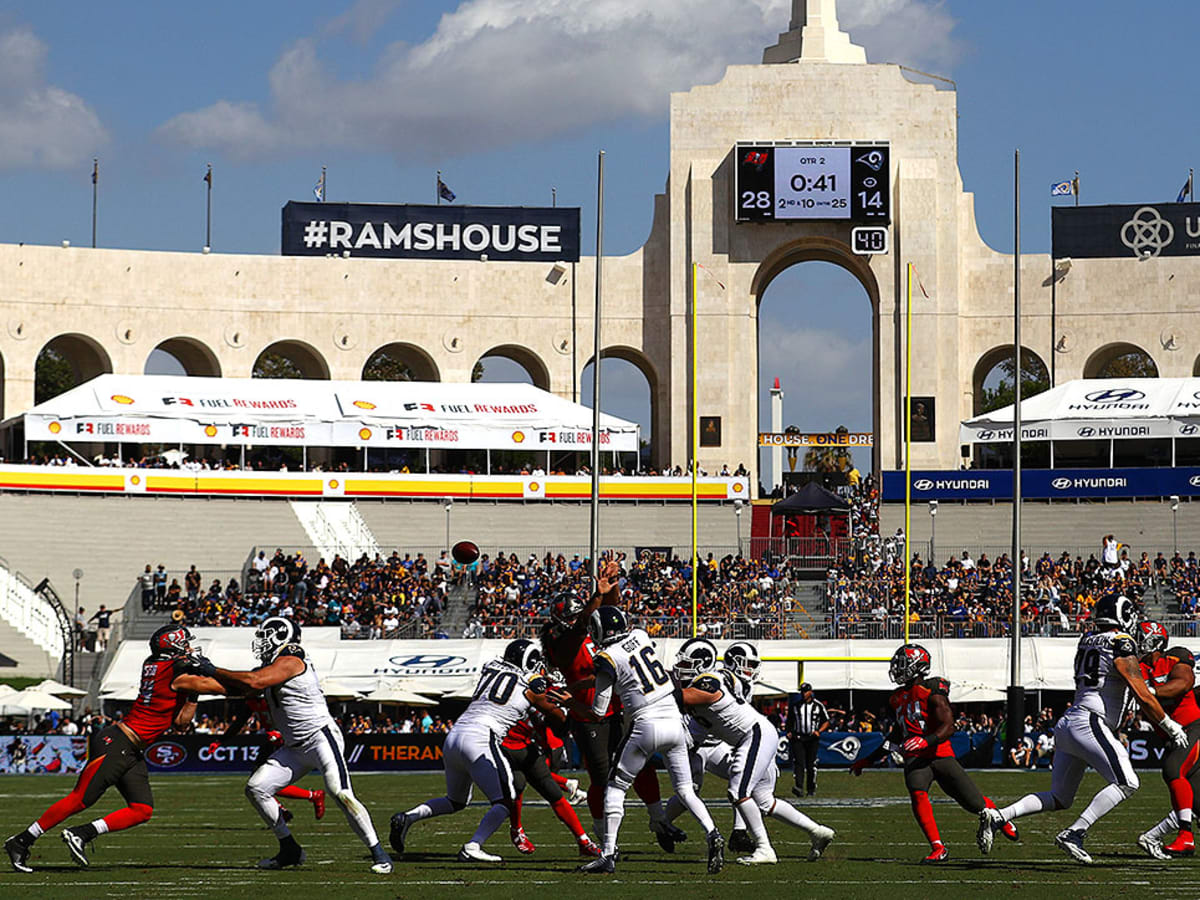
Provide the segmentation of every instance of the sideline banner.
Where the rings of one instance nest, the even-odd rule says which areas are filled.
[[[874,433],[850,433],[760,432],[758,442],[760,447],[820,447],[831,446],[854,447],[874,447]]]

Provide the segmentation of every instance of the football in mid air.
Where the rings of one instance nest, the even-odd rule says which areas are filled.
[[[461,565],[469,565],[477,561],[480,555],[479,547],[474,542],[465,540],[455,543],[451,550],[451,554],[454,560]]]

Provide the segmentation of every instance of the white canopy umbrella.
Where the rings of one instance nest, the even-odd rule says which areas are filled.
[[[18,693],[17,689],[8,684],[0,684],[0,697],[4,697],[8,695]]]
[[[347,680],[329,677],[320,679],[320,687],[325,697],[337,699],[358,699],[362,694],[362,688]]]
[[[58,710],[71,710],[71,704],[51,695],[40,691],[35,688],[28,688],[23,691],[7,694],[0,698],[0,716],[28,716],[35,711]]]
[[[416,692],[405,685],[405,679],[380,679],[376,687],[371,690],[363,699],[372,702],[394,705],[415,706],[433,705],[437,704],[437,699]]]
[[[86,696],[87,691],[79,689],[52,679],[47,679],[32,687],[43,692],[58,697],[79,697]]]

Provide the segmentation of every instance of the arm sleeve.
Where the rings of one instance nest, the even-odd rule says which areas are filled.
[[[603,717],[607,711],[611,702],[612,691],[615,684],[615,672],[608,660],[604,657],[605,665],[598,665],[602,657],[597,657],[595,690],[592,707],[593,714],[598,717]]]

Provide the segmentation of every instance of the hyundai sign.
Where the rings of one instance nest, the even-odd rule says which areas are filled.
[[[1022,469],[1022,494],[1027,499],[1195,496],[1200,496],[1200,468],[1180,467],[1176,468],[1066,469]],[[913,471],[912,476],[912,498],[915,503],[933,500],[997,500],[1012,499],[1013,479],[1011,469],[984,470]],[[883,472],[883,500],[898,503],[905,499],[904,472]]]
[[[580,210],[576,208],[491,207],[288,202],[282,210],[282,255],[341,256],[407,259],[520,261],[549,263],[578,261],[580,254]]]

